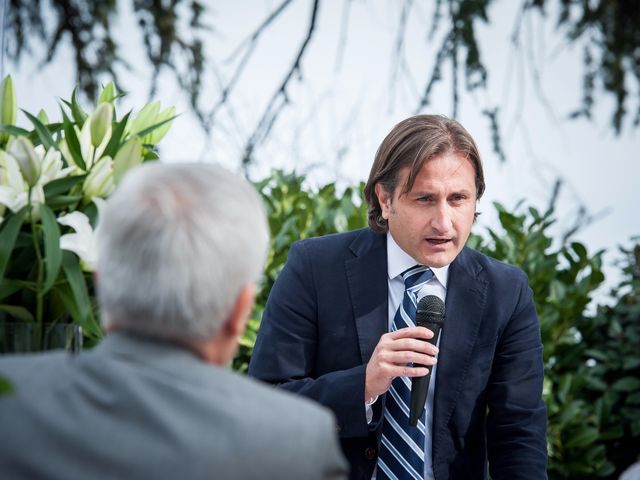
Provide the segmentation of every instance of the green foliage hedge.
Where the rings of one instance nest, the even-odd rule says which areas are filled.
[[[598,307],[596,314],[588,315],[585,311],[595,290],[605,280],[601,268],[602,251],[590,255],[584,245],[576,242],[555,246],[549,230],[554,221],[552,210],[542,213],[533,208],[511,212],[496,203],[501,228],[470,237],[469,245],[493,257],[519,266],[525,270],[534,293],[541,325],[545,365],[544,398],[549,411],[548,439],[550,479],[615,478],[640,455],[640,245],[624,252],[622,266],[624,281],[612,294],[614,305]],[[366,206],[362,198],[362,184],[339,193],[332,183],[316,191],[306,187],[303,176],[276,171],[270,178],[256,184],[264,199],[273,237],[262,289],[234,365],[237,370],[246,371],[268,293],[285,261],[290,246],[295,240],[358,228],[366,226]]]

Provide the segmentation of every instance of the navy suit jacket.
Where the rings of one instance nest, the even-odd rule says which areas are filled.
[[[498,261],[465,247],[450,266],[447,289],[445,322],[442,329],[435,391],[432,452],[435,480],[487,479],[488,465],[493,480],[546,479],[546,408],[541,398],[543,377],[542,349],[539,323],[526,275],[517,268]],[[364,406],[365,368],[379,339],[388,330],[388,288],[386,236],[362,229],[354,231],[296,242],[291,248],[288,260],[269,296],[249,369],[250,375],[313,399],[330,408],[336,416],[343,450],[351,465],[351,478],[369,480],[376,465],[384,397],[374,403],[374,421],[367,425]]]

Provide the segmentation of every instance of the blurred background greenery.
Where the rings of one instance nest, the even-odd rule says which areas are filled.
[[[263,287],[234,367],[245,371],[266,298],[294,240],[365,226],[365,212],[360,192],[377,144],[396,121],[414,113],[444,113],[459,119],[471,131],[481,147],[489,180],[486,205],[469,243],[491,256],[520,266],[527,272],[535,295],[545,345],[545,400],[549,408],[550,479],[614,478],[640,455],[640,248],[636,236],[640,231],[637,213],[639,171],[637,129],[640,124],[640,6],[630,0],[441,0],[418,2],[411,0],[258,0],[231,2],[199,0],[0,0],[1,34],[0,77],[11,72],[25,94],[18,102],[31,112],[43,108],[53,120],[59,108],[55,96],[66,98],[76,84],[80,104],[96,103],[102,86],[111,81],[124,93],[122,111],[137,110],[146,95],[177,106],[180,113],[158,154],[163,161],[193,160],[216,161],[244,172],[263,194],[273,236]],[[92,278],[83,272],[86,289],[91,312],[95,312]],[[16,123],[32,128],[25,116]],[[0,393],[11,388],[0,381]],[[34,128],[30,138],[40,143]]]

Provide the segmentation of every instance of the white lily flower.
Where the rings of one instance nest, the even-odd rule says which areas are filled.
[[[113,173],[113,160],[107,156],[99,160],[93,167],[83,183],[83,188],[85,201],[89,201],[97,197],[107,197],[115,188]]]
[[[97,241],[94,230],[91,226],[89,219],[83,212],[75,211],[68,214],[58,217],[57,220],[61,225],[68,226],[74,229],[76,233],[69,233],[65,234],[60,237],[60,248],[75,253],[80,259],[80,263],[82,270],[93,272],[97,265]],[[98,221],[107,201],[100,198],[95,198],[93,201],[97,207],[98,213]]]
[[[0,151],[0,203],[8,207],[11,211],[16,212],[23,208],[27,203],[29,188],[22,175],[17,160],[11,155],[1,150]],[[44,192],[41,184],[36,184],[31,190],[31,202],[33,206],[32,215],[38,216],[39,212],[37,207],[37,203],[44,203]]]
[[[91,140],[94,147],[99,147],[106,139],[107,143],[110,140],[112,132],[113,106],[109,103],[100,103],[93,113],[91,115],[87,121],[90,123]]]
[[[41,144],[34,148],[41,161],[41,175],[38,183],[44,186],[51,181],[68,176],[75,169],[72,167],[63,168],[62,156],[61,152],[51,148],[45,153],[44,147]]]
[[[33,144],[26,137],[17,137],[9,142],[7,154],[15,158],[24,179],[30,187],[37,184],[41,173],[41,160],[36,153]]]
[[[81,130],[79,130],[74,126],[80,145],[81,155],[86,167],[86,171],[89,171],[94,163],[101,159],[102,155],[108,144],[111,136],[109,131],[109,135],[105,135],[101,143],[95,149],[92,142],[90,121],[86,120]],[[82,173],[87,173],[83,171]]]
[[[62,225],[70,227],[75,230],[75,233],[69,233],[65,234],[60,237],[60,248],[75,253],[80,259],[80,264],[84,271],[94,271],[97,263],[97,247],[96,240],[93,229],[90,224],[89,219],[84,213],[77,211],[58,217],[57,221]]]
[[[136,134],[154,125],[169,119],[175,115],[175,107],[168,107],[161,111],[161,105],[159,101],[155,101],[144,106],[140,112],[128,123],[125,129],[125,136]],[[142,143],[154,145],[158,143],[166,134],[169,130],[172,122],[167,122],[146,135],[142,139]]]

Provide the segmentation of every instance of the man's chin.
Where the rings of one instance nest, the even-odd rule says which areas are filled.
[[[441,268],[446,266],[450,264],[455,258],[458,252],[457,252],[452,249],[447,249],[447,251],[439,252],[431,252],[423,256],[423,261],[419,262],[427,266],[435,268]]]

